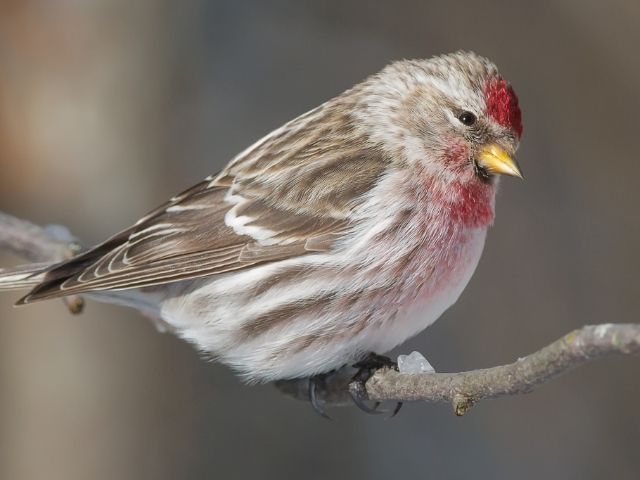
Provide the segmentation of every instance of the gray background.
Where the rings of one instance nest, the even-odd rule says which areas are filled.
[[[636,1],[486,2],[364,1],[290,2],[54,1],[3,1],[0,8],[0,209],[38,222],[65,224],[89,245],[130,224],[162,201],[219,168],[238,151],[283,122],[337,94],[394,59],[417,57],[470,48],[493,59],[518,90],[524,114],[525,132],[519,156],[527,181],[505,180],[498,199],[497,218],[478,270],[460,301],[431,329],[401,347],[401,351],[421,350],[440,371],[459,371],[509,362],[584,324],[637,321],[640,229],[638,219],[640,161],[637,148],[640,108],[640,3]],[[391,422],[349,408],[331,412],[337,420],[329,423],[312,413],[308,405],[284,398],[270,386],[245,387],[225,368],[205,361],[189,346],[172,336],[160,334],[134,311],[91,303],[80,317],[71,317],[59,300],[13,310],[16,293],[0,294],[0,477],[8,479],[331,478],[639,478],[638,358],[608,358],[580,369],[526,396],[483,402],[462,419],[453,416],[448,405],[410,404]],[[3,266],[18,261],[4,255]]]

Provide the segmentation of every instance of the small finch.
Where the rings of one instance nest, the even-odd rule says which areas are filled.
[[[33,287],[19,304],[74,294],[141,309],[207,354],[232,367],[250,382],[315,376],[363,359],[371,352],[384,353],[425,329],[456,301],[472,275],[481,255],[487,230],[493,222],[498,175],[522,176],[513,157],[522,133],[521,115],[514,91],[490,61],[473,53],[460,52],[428,59],[396,62],[340,95],[283,125],[235,157],[223,170],[174,197],[125,230],[73,259],[19,276],[0,278],[1,288]]]

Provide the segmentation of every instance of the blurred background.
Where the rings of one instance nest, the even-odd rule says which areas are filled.
[[[0,210],[43,224],[66,224],[87,246],[102,240],[176,193],[220,168],[236,153],[277,126],[346,89],[394,59],[428,56],[468,48],[494,59],[519,93],[526,128],[519,156],[527,181],[504,180],[499,194],[496,223],[475,276],[459,301],[438,323],[395,353],[420,350],[439,371],[457,371],[508,363],[585,324],[638,321],[640,162],[637,149],[640,103],[640,3],[633,0],[532,2],[323,1],[245,1],[3,0],[0,7]],[[526,396],[482,402],[462,419],[453,416],[449,405],[410,404],[392,421],[364,415],[354,408],[333,410],[334,422],[323,421],[308,405],[285,398],[271,386],[245,387],[226,368],[203,360],[190,346],[168,334],[161,334],[141,315],[118,307],[89,303],[83,316],[70,316],[61,301],[44,302],[22,309],[11,308],[19,293],[0,294],[0,479],[353,478],[598,478],[637,479],[640,475],[639,358],[607,358],[577,370]],[[16,264],[18,259],[3,255],[0,265]]]

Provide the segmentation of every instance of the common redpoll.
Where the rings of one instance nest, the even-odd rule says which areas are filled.
[[[34,286],[19,304],[73,294],[85,294],[90,298],[134,307],[152,315],[207,354],[234,368],[249,382],[312,376],[358,361],[371,352],[385,352],[425,329],[456,301],[476,268],[489,226],[493,223],[497,174],[521,176],[513,157],[523,131],[517,96],[491,61],[472,53],[460,52],[422,60],[396,62],[349,90],[280,127],[235,157],[221,173],[211,176],[157,208],[129,228],[75,258],[18,279],[5,279],[3,287]]]

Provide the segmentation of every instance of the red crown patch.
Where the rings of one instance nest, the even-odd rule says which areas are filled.
[[[504,79],[497,79],[488,83],[485,89],[487,112],[498,124],[513,129],[517,134],[519,139],[522,135],[523,129],[520,109],[517,96],[511,86]]]

